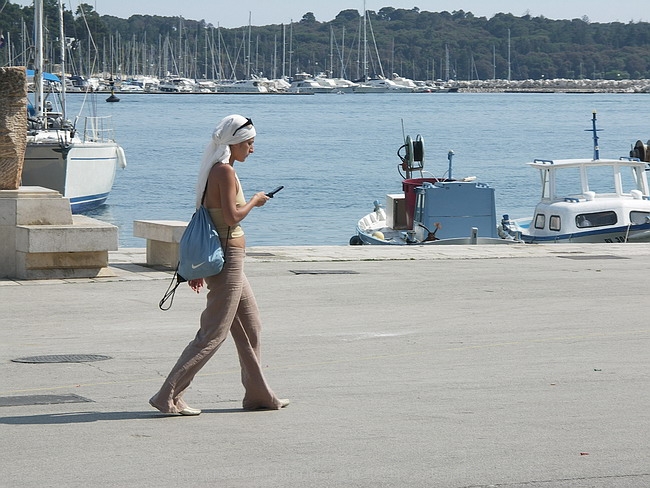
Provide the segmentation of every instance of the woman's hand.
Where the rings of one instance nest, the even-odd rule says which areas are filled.
[[[264,193],[266,192],[259,192],[254,195],[251,199],[252,202],[255,207],[260,207],[264,205],[270,198]]]
[[[191,289],[197,293],[199,293],[204,284],[204,282],[203,278],[199,278],[197,279],[189,280],[188,283]]]

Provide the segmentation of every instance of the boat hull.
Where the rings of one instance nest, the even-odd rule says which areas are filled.
[[[614,243],[637,242],[650,242],[650,224],[639,224],[641,225],[621,226],[613,228],[594,230],[584,232],[567,234],[562,234],[554,236],[539,236],[522,233],[520,238],[527,243]]]
[[[391,245],[395,246],[414,245],[422,245],[426,246],[437,245],[490,245],[513,244],[521,244],[522,241],[511,239],[472,236],[440,239],[429,241],[409,240],[408,233],[404,231],[400,231],[387,227],[379,227],[371,233],[358,227],[356,236],[361,240],[360,244],[367,245]]]
[[[113,142],[80,142],[72,142],[64,149],[57,143],[28,143],[25,154],[22,179],[22,186],[39,186],[52,189],[57,191],[70,200],[72,213],[81,213],[95,208],[103,204],[111,191],[120,157],[117,144]]]

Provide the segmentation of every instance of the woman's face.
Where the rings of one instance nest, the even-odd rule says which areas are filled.
[[[252,138],[237,144],[230,145],[231,155],[231,162],[237,161],[242,162],[251,154],[254,152],[254,138]]]

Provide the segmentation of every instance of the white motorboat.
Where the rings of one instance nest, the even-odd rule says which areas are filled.
[[[125,80],[120,83],[119,88],[120,93],[143,93],[145,90],[141,83],[135,80]]]
[[[354,81],[356,86],[352,88],[354,93],[386,93],[390,91],[390,87],[388,83],[382,83],[377,79],[372,79],[366,76]]]
[[[365,84],[382,89],[386,92],[400,92],[411,93],[415,91],[415,86],[412,87],[406,84],[398,83],[394,80],[381,77],[376,78],[372,78],[367,80]]]
[[[231,83],[217,85],[216,91],[219,93],[242,94],[265,94],[269,93],[266,83],[257,79],[246,79],[244,80],[237,80]]]
[[[114,141],[110,117],[86,117],[83,128],[79,128],[66,118],[65,105],[65,90],[45,94],[44,81],[46,77],[51,85],[58,77],[43,72],[43,0],[34,0],[35,14],[36,47],[34,79],[34,101],[30,100],[27,133],[27,142],[21,182],[22,186],[40,186],[56,190],[70,200],[72,213],[81,213],[92,209],[104,203],[112,189],[117,166],[126,167],[126,160],[123,149]],[[47,99],[52,95],[57,97],[53,100]],[[54,108],[57,103],[59,111]]]
[[[334,78],[328,77],[323,74],[320,74],[314,78],[317,83],[328,88],[332,88],[331,92],[339,94],[344,93],[354,93],[354,88],[358,86],[358,84],[343,78]]]
[[[306,79],[294,80],[286,91],[289,93],[315,94],[318,93],[332,93],[335,91],[333,86],[322,84],[312,78],[304,78]]]
[[[406,172],[402,185],[403,193],[388,194],[384,209],[378,200],[374,202],[374,210],[359,220],[356,227],[356,233],[350,240],[351,245],[371,244],[376,245],[400,245],[487,244],[505,244],[520,243],[521,241],[498,230],[497,224],[494,188],[476,181],[476,177],[469,177],[458,180],[452,178],[452,166],[453,150],[448,153],[449,164],[446,178],[424,177],[423,171],[424,155],[424,142],[419,136],[414,140],[407,136],[405,143],[398,151],[401,161],[401,170]],[[419,172],[420,178],[413,178],[414,172]],[[405,149],[404,157],[399,153]]]
[[[161,81],[158,87],[159,91],[167,93],[195,93],[196,83],[192,80],[187,78],[179,77],[174,78],[168,78]]]
[[[594,149],[593,159],[537,160],[527,164],[539,171],[541,177],[542,195],[532,218],[511,221],[504,215],[503,227],[513,235],[520,236],[526,243],[591,243],[650,242],[650,193],[646,174],[650,157],[647,145],[639,140],[630,156],[617,159],[600,159],[596,123],[596,112],[592,118]]]
[[[391,81],[396,85],[400,87],[404,87],[405,91],[410,91],[412,92],[417,91],[418,87],[415,81],[408,78],[403,77],[396,73],[392,73],[391,77]]]

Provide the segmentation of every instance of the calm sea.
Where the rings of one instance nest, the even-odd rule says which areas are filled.
[[[530,216],[539,195],[538,173],[524,164],[536,158],[592,157],[591,119],[594,109],[598,114],[601,157],[625,157],[636,140],[650,140],[650,94],[449,94],[243,95],[120,95],[120,103],[105,103],[103,94],[95,101],[99,115],[112,115],[117,139],[126,152],[128,167],[117,172],[114,188],[105,206],[90,215],[119,226],[120,247],[144,247],[145,240],[133,237],[133,221],[140,219],[189,220],[193,212],[194,188],[200,158],[214,126],[224,116],[236,112],[253,119],[257,130],[255,153],[236,167],[247,196],[282,185],[286,188],[264,207],[254,210],[244,222],[248,245],[347,245],[358,219],[372,210],[375,198],[384,203],[385,195],[402,191],[396,152],[403,143],[403,134],[425,138],[425,170],[439,177],[447,171],[447,152],[454,150],[453,177],[473,176],[495,188],[498,214],[509,213],[514,218]],[[69,116],[74,116],[84,95],[68,94]]]

